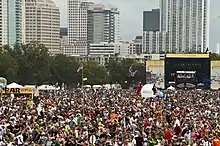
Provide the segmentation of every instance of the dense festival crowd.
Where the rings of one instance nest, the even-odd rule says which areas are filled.
[[[34,98],[34,102],[30,102],[30,96],[17,96],[13,97],[5,96],[1,96],[0,109],[0,146],[35,146],[126,146],[220,146],[220,91],[196,90],[190,90],[164,91],[164,98],[158,98],[157,97],[144,99],[136,95],[135,91],[129,90],[107,90],[102,89],[98,90],[87,90],[83,92],[79,90],[42,92],[38,98]]]

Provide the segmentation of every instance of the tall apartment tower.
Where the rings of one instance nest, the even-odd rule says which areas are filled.
[[[167,51],[172,52],[202,52],[206,51],[206,50],[209,45],[209,14],[210,0],[161,0],[161,8],[162,12],[161,17],[162,18],[161,22],[166,22],[166,24],[162,26],[166,26],[167,36],[168,41],[167,39],[166,47]],[[166,17],[164,17],[165,15],[166,12]]]
[[[164,31],[166,31],[166,27],[167,21],[166,23],[167,19],[166,20],[167,16],[167,0],[160,0],[160,5],[159,3],[160,7],[160,31],[166,32]]]
[[[21,39],[22,21],[22,1],[20,0],[0,0],[0,46],[7,45],[11,46],[12,47],[13,45],[21,43]]]
[[[68,37],[69,45],[71,45],[75,47],[76,53],[78,55],[87,55],[87,15],[88,8],[94,3],[88,0],[68,0]]]
[[[48,49],[48,50],[51,55],[55,55],[61,53],[60,46],[60,14],[59,9],[52,0],[25,0],[23,8],[24,13],[23,18],[24,16],[23,26],[23,31],[24,35],[23,42],[25,43],[29,43],[35,41],[45,45]]]
[[[143,14],[143,33],[142,42],[143,40],[142,48],[143,46],[142,52],[145,53],[161,53],[164,48],[164,44],[165,44],[163,40],[165,32],[160,31],[161,27],[160,23],[160,9],[154,9],[151,11],[144,11]]]
[[[152,11],[144,11],[143,14],[143,31],[159,31],[160,29],[160,9],[152,9]]]
[[[110,43],[118,43],[119,41],[119,24],[120,26],[119,17],[119,10],[115,6],[107,4],[94,4],[89,7],[88,12],[87,28],[88,44],[90,44],[95,43],[95,44],[103,42]]]
[[[3,37],[2,24],[3,20],[2,19],[2,0],[0,0],[0,23],[1,21],[0,26],[0,48],[2,45],[2,35]]]

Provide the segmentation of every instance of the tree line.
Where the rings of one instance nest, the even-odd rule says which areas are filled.
[[[12,49],[8,46],[3,46],[0,50],[0,77],[5,77],[9,83],[14,82],[24,85],[40,85],[45,84],[56,85],[54,84],[62,85],[63,83],[70,87],[75,87],[80,84],[81,84],[82,74],[80,72],[76,73],[78,68],[82,62],[78,62],[75,57],[70,57],[60,54],[61,55],[52,56],[48,53],[48,49],[44,45],[36,43],[32,43],[24,45],[15,45]],[[88,79],[84,84],[94,85],[95,84],[107,84],[112,83],[127,84],[136,83],[144,79],[144,64],[141,64],[131,59],[126,59],[121,61],[111,60],[104,66],[100,66],[97,62],[93,61],[88,61],[83,63],[84,69],[84,76]],[[140,68],[140,71],[137,72],[133,78],[129,74],[129,67],[134,66]]]

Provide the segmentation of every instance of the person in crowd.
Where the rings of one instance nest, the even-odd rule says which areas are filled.
[[[2,96],[0,104],[0,145],[5,146],[19,145],[26,146],[30,145],[49,146],[85,146],[89,145],[100,146],[176,146],[201,146],[220,146],[220,91],[200,90],[202,91],[191,90],[164,91],[164,98],[156,98],[158,97],[144,99],[137,95],[135,90],[112,90],[114,89],[85,90],[86,94],[82,95],[82,92],[73,89],[66,91],[41,91],[39,97],[35,97],[32,103],[27,101],[33,99],[29,96],[23,95],[16,95],[13,99],[9,96]]]

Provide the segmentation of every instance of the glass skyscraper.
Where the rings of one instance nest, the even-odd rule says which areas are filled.
[[[166,22],[167,18],[166,20],[167,10],[167,0],[161,0],[160,3],[160,22],[161,20],[160,27],[160,31],[166,31]]]
[[[1,33],[2,39],[0,46],[1,45],[8,45],[12,46],[17,43],[20,43],[21,41],[21,29],[22,15],[21,7],[22,9],[22,4],[21,0],[2,0],[0,3],[2,4],[1,11],[2,11],[1,15],[2,19],[2,25],[0,33]]]
[[[210,0],[160,0],[161,18],[161,30],[167,32],[166,41],[166,51],[173,52],[205,52],[207,48],[208,46],[209,48],[209,20]]]

